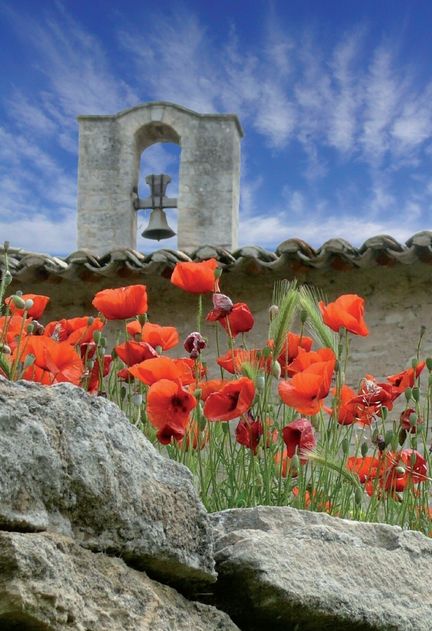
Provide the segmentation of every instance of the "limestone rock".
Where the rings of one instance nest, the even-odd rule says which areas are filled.
[[[130,568],[120,559],[110,557],[102,553],[94,553],[84,549],[68,538],[54,533],[26,533],[0,532],[0,628],[11,631],[148,631],[239,631],[228,616],[212,607],[187,600],[172,588],[150,580],[145,573]]]
[[[184,467],[160,455],[139,431],[133,427],[116,405],[100,397],[90,396],[81,389],[70,384],[60,384],[48,387],[25,381],[12,383],[0,378],[0,529],[25,532],[54,531],[71,537],[84,547],[122,557],[126,562],[140,569],[145,569],[166,582],[199,581],[214,581],[214,569],[212,533],[208,516],[194,489],[190,472]]]
[[[216,533],[215,543],[218,578],[216,603],[231,614],[235,622],[245,631],[268,629],[279,631],[343,630],[430,631],[432,627],[432,540],[417,532],[405,531],[395,526],[356,522],[334,518],[322,513],[302,511],[287,507],[259,507],[223,511],[212,516]]]

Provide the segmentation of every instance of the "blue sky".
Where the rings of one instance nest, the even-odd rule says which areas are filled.
[[[432,229],[432,37],[432,3],[427,0],[339,0],[273,0],[164,1],[146,0],[71,0],[57,1],[3,0],[0,9],[1,67],[0,94],[0,240],[8,239],[14,247],[62,255],[76,250],[77,114],[114,113],[139,103],[154,100],[170,100],[200,112],[236,112],[243,126],[240,225],[240,245],[257,244],[272,250],[284,239],[299,237],[317,248],[330,238],[341,237],[358,246],[375,234],[389,234],[403,242],[419,230]],[[179,148],[166,144],[150,147],[142,156],[142,174],[166,172],[174,177],[169,193],[175,195]],[[147,251],[161,247],[176,247],[175,238],[158,244],[138,237],[138,250]],[[141,232],[148,219],[141,212],[139,223]],[[170,212],[170,222],[175,225],[175,211]]]

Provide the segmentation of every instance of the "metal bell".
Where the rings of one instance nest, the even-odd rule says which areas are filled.
[[[172,230],[168,224],[165,212],[159,208],[154,208],[151,212],[149,222],[147,228],[142,233],[142,237],[155,240],[167,239],[177,234]]]

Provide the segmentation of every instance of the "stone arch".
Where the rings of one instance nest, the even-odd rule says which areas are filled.
[[[236,115],[201,114],[172,103],[159,102],[140,105],[111,116],[78,116],[80,132],[78,183],[78,246],[100,254],[116,248],[136,248],[136,215],[132,201],[132,191],[138,184],[140,155],[143,150],[155,142],[178,142],[181,148],[179,176],[178,215],[178,248],[187,251],[206,243],[231,249],[237,246],[240,166],[240,140],[243,133]]]

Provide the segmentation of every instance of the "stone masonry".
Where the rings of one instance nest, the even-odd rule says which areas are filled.
[[[237,248],[240,165],[240,141],[243,134],[238,118],[232,114],[199,114],[178,105],[164,102],[154,102],[137,106],[114,115],[99,115],[79,116],[78,223],[78,248],[88,249],[94,254],[103,254],[115,248],[136,248],[137,221],[133,201],[133,192],[138,185],[141,152],[153,144],[159,142],[174,142],[181,146],[178,205],[178,248],[188,252],[206,242],[229,249]]]

